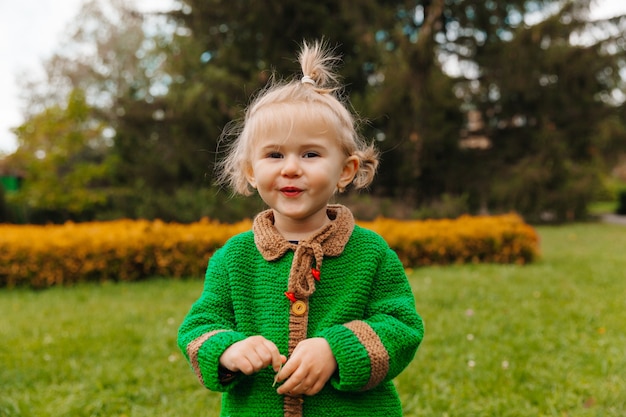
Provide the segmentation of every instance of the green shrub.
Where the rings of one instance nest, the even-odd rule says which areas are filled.
[[[7,204],[5,198],[5,194],[4,189],[0,184],[0,223],[4,223],[9,221],[8,211]]]
[[[622,190],[618,195],[618,206],[616,210],[616,214],[621,215],[626,215],[626,190]]]

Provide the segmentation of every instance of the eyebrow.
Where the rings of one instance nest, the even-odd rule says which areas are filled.
[[[257,147],[255,148],[262,152],[275,151],[277,151],[281,149],[283,147],[279,144],[277,144],[271,143],[273,144],[269,144]]]
[[[301,148],[326,147],[326,139],[322,139],[318,140],[309,138],[305,138],[302,142],[296,145]],[[267,149],[280,149],[285,147],[284,142],[285,144],[286,140],[282,141],[271,139],[267,139],[263,142],[267,142],[259,146],[258,149],[266,150]]]

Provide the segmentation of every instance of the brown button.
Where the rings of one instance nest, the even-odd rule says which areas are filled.
[[[298,300],[292,304],[291,310],[295,315],[300,316],[305,314],[307,309],[306,303],[304,301]]]

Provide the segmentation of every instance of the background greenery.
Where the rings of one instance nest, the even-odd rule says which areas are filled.
[[[396,380],[403,402],[406,416],[491,416],[506,417],[569,416],[622,416],[626,406],[626,326],[622,316],[626,298],[624,282],[626,234],[623,226],[600,224],[577,224],[557,227],[539,227],[543,256],[540,261],[526,266],[498,265],[469,265],[415,269],[408,272],[419,310],[426,322],[426,337],[413,363]],[[156,279],[143,282],[79,286],[38,292],[22,289],[0,291],[0,417],[171,416],[218,416],[219,396],[200,387],[175,344],[177,327],[203,285],[200,279],[179,280]]]
[[[213,186],[213,166],[225,148],[217,144],[226,123],[239,117],[250,96],[267,82],[274,71],[287,78],[300,75],[294,61],[299,42],[324,37],[345,57],[341,72],[355,110],[367,120],[362,133],[383,151],[381,170],[371,190],[376,200],[402,202],[407,217],[454,216],[465,213],[518,211],[528,221],[568,221],[586,218],[589,201],[618,198],[606,179],[626,179],[626,108],[624,104],[626,53],[626,15],[592,22],[589,17],[590,0],[373,0],[274,0],[258,2],[243,0],[174,0],[175,10],[166,14],[139,14],[124,0],[87,0],[59,46],[59,52],[44,61],[45,77],[22,82],[26,121],[15,129],[19,147],[2,165],[0,171],[23,178],[20,191],[6,196],[10,207],[0,211],[0,221],[44,223],[121,217],[192,221],[203,215],[222,220],[254,214],[257,205],[250,200],[234,200],[225,211],[218,202],[228,195]]]

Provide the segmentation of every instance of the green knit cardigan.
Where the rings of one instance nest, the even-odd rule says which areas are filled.
[[[402,265],[397,256],[380,236],[355,224],[352,215],[347,208],[337,205],[327,207],[332,223],[299,245],[288,242],[273,228],[273,215],[270,209],[255,218],[253,230],[234,236],[210,258],[202,295],[192,306],[179,329],[178,344],[202,384],[210,390],[223,392],[221,416],[251,417],[308,416],[333,417],[402,416],[402,408],[392,380],[411,362],[424,334],[423,321],[416,311],[414,298]],[[338,369],[323,389],[314,396],[295,397],[279,395],[272,385],[275,374],[271,367],[251,376],[239,374],[233,379],[225,381],[219,370],[219,357],[233,343],[254,335],[261,335],[274,342],[282,354],[289,355],[301,339],[320,336],[327,340],[338,364]]]

